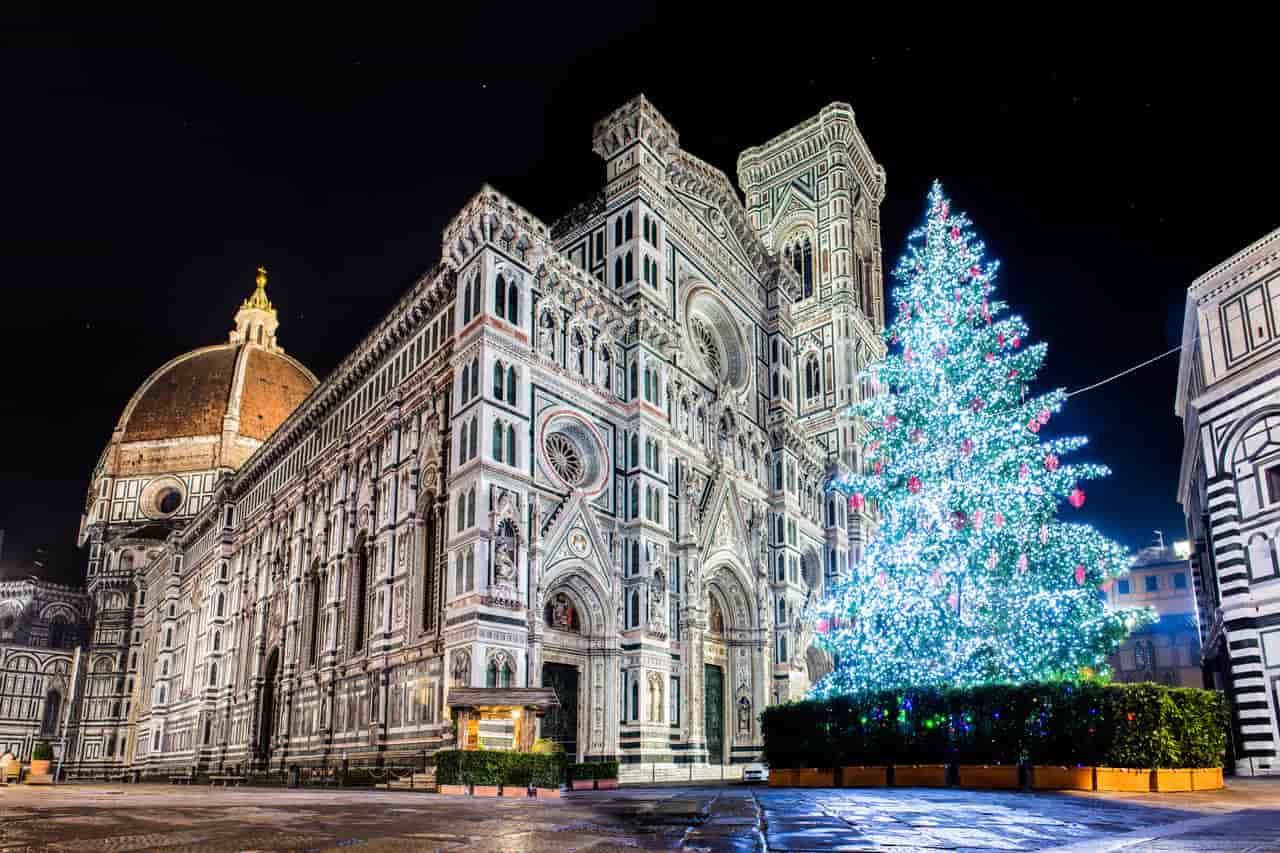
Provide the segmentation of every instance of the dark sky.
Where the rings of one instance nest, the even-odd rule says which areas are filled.
[[[682,146],[736,178],[736,155],[840,99],[853,105],[863,134],[889,175],[882,219],[886,266],[893,268],[908,230],[921,219],[929,180],[939,177],[1003,263],[1002,292],[1050,348],[1041,384],[1079,388],[1178,344],[1186,286],[1196,275],[1280,224],[1271,122],[1275,103],[1269,50],[1199,21],[1183,32],[1152,32],[1143,21],[1077,29],[1013,20],[1014,35],[951,21],[924,35],[918,21],[887,23],[798,15],[795,33],[776,32],[766,19],[733,33],[690,20],[685,6],[616,6],[604,21],[600,5],[519,14],[491,3],[454,17],[322,19],[314,11],[267,21],[260,12],[216,7],[221,19],[67,17],[32,11],[0,19],[0,164],[0,279],[3,283],[0,504],[6,558],[22,557],[47,544],[63,578],[83,571],[74,541],[88,476],[128,396],[153,369],[181,351],[224,340],[259,263],[270,270],[269,294],[281,312],[281,344],[323,377],[439,255],[440,228],[486,180],[549,222],[602,185],[602,164],[589,148],[592,122],[642,90],[679,130]],[[1183,536],[1175,495],[1182,435],[1172,410],[1177,358],[1074,399],[1052,426],[1092,437],[1084,456],[1112,465],[1114,477],[1091,486],[1083,516],[1132,548],[1147,545],[1156,529]]]

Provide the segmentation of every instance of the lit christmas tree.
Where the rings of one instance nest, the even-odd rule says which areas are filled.
[[[1052,680],[1105,669],[1105,659],[1130,631],[1151,618],[1149,611],[1108,612],[1100,594],[1130,563],[1125,550],[1086,524],[1058,520],[1085,504],[1082,482],[1109,474],[1101,464],[1067,464],[1060,459],[1087,442],[1081,437],[1042,439],[1040,433],[1067,400],[1063,389],[1033,397],[1028,390],[1044,359],[1045,344],[1027,345],[1028,326],[992,296],[997,263],[985,261],[965,215],[952,213],[939,183],[930,191],[927,223],[910,235],[907,252],[895,273],[897,316],[887,333],[891,352],[875,373],[886,392],[854,408],[869,424],[861,472],[832,479],[827,488],[846,494],[853,509],[870,502],[881,514],[880,525],[850,577],[811,610],[819,643],[832,653],[836,669],[813,688],[817,696],[868,689]]]

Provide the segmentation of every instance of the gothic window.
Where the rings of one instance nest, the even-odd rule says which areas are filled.
[[[129,551],[125,551],[121,554],[118,566],[118,570],[122,572],[128,572],[132,570],[134,566],[134,554]],[[169,512],[174,511],[171,509],[161,511]]]
[[[514,406],[516,404],[517,390],[517,376],[515,367],[512,365],[507,368],[506,381],[506,397],[507,403]]]
[[[469,550],[466,555],[465,562],[465,590],[469,592],[475,588],[475,559],[474,550]]]
[[[637,627],[641,621],[640,608],[640,602],[638,590],[633,589],[630,595],[629,602],[630,617],[629,622],[629,627]]]
[[[629,241],[633,239],[633,213],[629,210],[625,215],[625,239]]]
[[[635,467],[639,465],[638,438],[638,433],[631,433],[630,442],[629,467]]]
[[[560,479],[572,486],[580,485],[583,480],[585,469],[582,457],[578,447],[566,434],[554,432],[547,435],[544,444],[544,450],[550,465]]]
[[[624,258],[625,273],[624,271],[625,282],[630,283],[634,278],[634,251],[628,251]]]
[[[628,399],[635,399],[638,394],[639,389],[638,374],[638,361],[632,360],[629,370],[629,390]]]
[[[787,653],[787,639],[786,634],[780,634],[778,638],[778,645],[776,663],[781,664],[785,664],[788,658]]]
[[[505,278],[501,275],[498,275],[495,280],[494,297],[494,315],[500,318],[505,318],[506,294],[507,286]]]
[[[472,316],[478,316],[481,312],[481,303],[482,289],[480,281],[478,279],[475,283],[475,289],[473,295]]]
[[[813,401],[820,395],[820,375],[818,359],[815,354],[811,354],[806,360],[805,366],[806,388],[806,397],[809,401]]]
[[[616,248],[623,243],[623,217],[619,216],[615,221],[614,226],[614,247]]]
[[[517,327],[520,325],[519,304],[519,289],[515,281],[509,283],[507,291],[507,307],[506,318],[507,322]]]
[[[465,527],[465,495],[460,494],[457,499],[456,506],[456,531],[461,532]]]
[[[469,398],[470,383],[469,379],[470,375],[470,365],[464,365],[460,375],[460,405],[465,405]]]
[[[780,597],[777,602],[777,625],[786,625],[786,603],[785,599]]]
[[[638,481],[633,481],[631,485],[631,500],[629,520],[635,520],[639,515],[639,486]]]
[[[606,390],[612,389],[612,379],[611,374],[612,366],[607,345],[601,347],[599,355],[603,385]]]
[[[368,574],[369,570],[368,549],[362,534],[357,543],[356,554],[355,593],[353,605],[354,609],[352,648],[356,651],[361,651],[364,647],[364,636],[366,632],[366,599],[368,592]]]
[[[460,553],[454,565],[454,596],[464,593],[464,574],[465,564],[463,556]]]
[[[630,719],[635,720],[639,720],[640,716],[639,684],[638,674],[633,677],[631,685],[631,709]]]
[[[212,642],[212,651],[220,651],[220,632],[215,631],[213,635]]]
[[[647,214],[642,214],[642,236],[645,241],[649,241],[649,233],[650,221]]]
[[[503,361],[499,360],[494,364],[493,373],[493,395],[496,401],[501,401],[504,399],[504,386],[505,374]]]
[[[471,366],[470,387],[469,398],[475,398],[479,396],[479,361],[477,356],[473,361]]]
[[[508,424],[506,430],[506,442],[507,464],[511,466],[516,466],[516,455],[515,436],[514,425]]]
[[[468,323],[471,317],[472,285],[470,281],[465,285],[463,303],[463,314],[462,321],[464,326]]]
[[[321,619],[322,595],[322,585],[320,576],[313,573],[311,580],[312,588],[310,623],[310,637],[309,648],[310,662],[313,667],[318,661],[318,649],[320,638],[318,627]]]
[[[468,493],[467,527],[471,527],[475,526],[476,520],[476,488],[473,486]]]
[[[615,259],[614,270],[614,282],[616,288],[621,288],[624,284],[623,271],[624,273],[623,258],[620,256]]]
[[[494,421],[492,431],[492,449],[493,459],[498,462],[502,462],[504,458],[503,447],[504,429],[501,421]]]
[[[473,458],[478,452],[478,426],[479,418],[472,418],[469,431],[470,435],[469,448],[469,458]]]
[[[217,686],[218,680],[217,682],[218,669],[216,661],[210,664],[210,672],[209,685],[213,687]]]
[[[224,613],[225,598],[223,594],[219,592],[216,601],[215,613],[216,617],[222,617]]]

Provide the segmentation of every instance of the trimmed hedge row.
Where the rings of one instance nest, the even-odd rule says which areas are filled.
[[[573,763],[568,766],[569,781],[605,780],[618,778],[619,763],[615,761]]]
[[[557,788],[563,783],[567,762],[563,754],[542,754],[487,750],[445,750],[435,753],[436,777],[437,784],[503,785],[521,787]]]
[[[792,702],[767,708],[761,715],[765,759],[771,767],[783,768],[947,763],[986,764],[1029,762],[1034,764],[1160,768],[1209,768],[1223,765],[1228,714],[1225,698],[1216,691],[1148,684],[1119,685],[1050,683],[1022,685],[993,685],[964,689],[922,689],[869,692],[831,699]]]

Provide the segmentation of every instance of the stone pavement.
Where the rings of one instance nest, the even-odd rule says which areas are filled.
[[[939,789],[774,789],[742,786],[656,787],[573,794],[560,801],[461,798],[414,792],[203,788],[150,785],[68,785],[55,788],[0,787],[0,851],[39,849],[93,852],[168,849],[227,851],[301,849],[521,851],[622,851],[672,849],[715,851],[818,850],[950,851],[1047,850],[1095,853],[1117,850],[1280,851],[1280,779],[1236,780],[1223,792],[1176,794],[1040,794]]]

